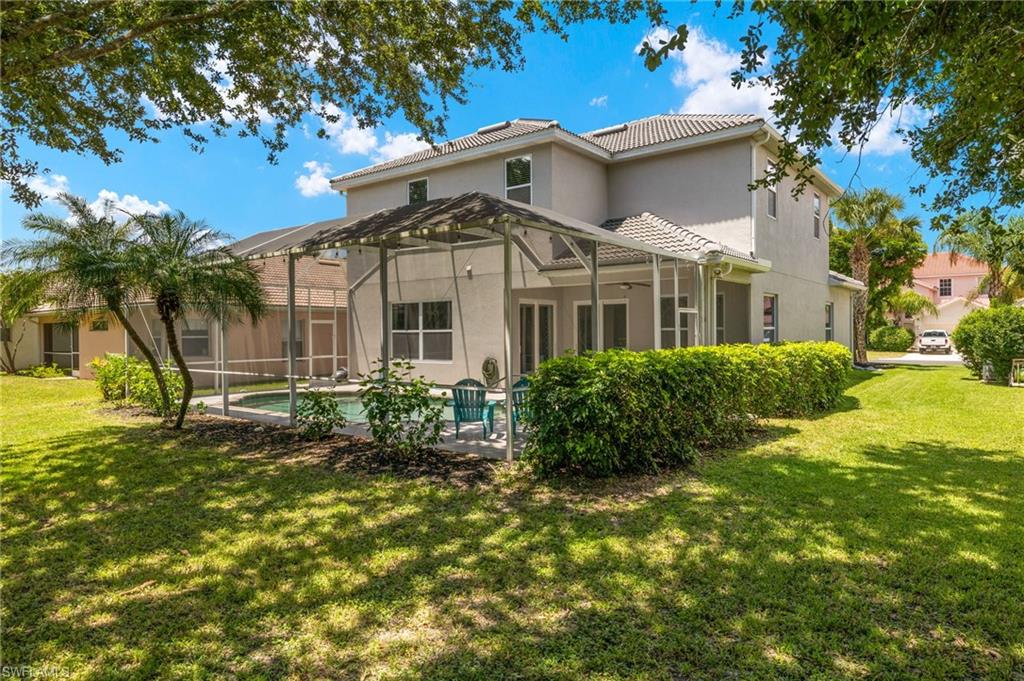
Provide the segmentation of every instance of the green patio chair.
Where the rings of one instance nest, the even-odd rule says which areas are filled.
[[[513,408],[512,415],[512,424],[513,436],[515,436],[518,423],[524,415],[528,415],[528,408],[526,404],[526,398],[529,384],[527,376],[523,376],[513,384],[512,395]]]
[[[461,424],[479,422],[483,425],[485,440],[488,436],[488,430],[492,435],[494,431],[494,419],[495,401],[487,399],[487,392],[483,383],[471,378],[465,378],[456,383],[453,389],[453,398],[449,403],[453,408],[456,431],[456,440],[459,436]]]

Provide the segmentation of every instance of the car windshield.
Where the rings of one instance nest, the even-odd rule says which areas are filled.
[[[947,335],[945,331],[927,331],[922,335],[925,337],[934,337],[945,338]]]

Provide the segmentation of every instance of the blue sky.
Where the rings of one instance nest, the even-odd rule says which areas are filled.
[[[330,141],[310,135],[320,124],[311,116],[305,128],[289,131],[289,147],[274,166],[267,163],[265,150],[258,141],[231,136],[211,141],[202,155],[191,151],[187,138],[175,130],[162,135],[159,144],[138,144],[113,136],[123,153],[123,163],[107,166],[95,159],[34,148],[25,140],[23,149],[52,173],[33,180],[43,190],[67,189],[91,202],[109,198],[134,211],[178,208],[238,238],[263,230],[345,215],[345,199],[326,190],[326,178],[417,148],[414,128],[399,117],[374,130],[360,130],[344,117]],[[758,90],[736,91],[729,83],[729,74],[738,62],[739,38],[747,24],[741,20],[726,20],[727,10],[690,3],[669,5],[668,25],[688,24],[692,30],[687,50],[650,74],[634,50],[651,28],[643,21],[617,26],[592,22],[574,28],[567,43],[545,33],[527,36],[524,41],[525,70],[513,73],[483,71],[472,74],[468,104],[452,108],[447,128],[451,136],[463,135],[487,124],[518,117],[556,118],[567,129],[580,132],[669,111],[765,113],[771,96]],[[858,163],[857,154],[827,150],[823,169],[842,187],[882,186],[905,195],[909,211],[920,215],[926,226],[929,215],[907,188],[926,179],[894,132],[895,118],[878,127]],[[1,225],[5,239],[23,236],[20,221],[26,211],[3,192]],[[60,215],[60,209],[49,201],[41,208]],[[934,234],[925,227],[924,238],[931,244]],[[904,111],[904,120],[917,114]]]

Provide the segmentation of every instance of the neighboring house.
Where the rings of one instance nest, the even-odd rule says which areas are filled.
[[[538,207],[554,222],[579,221],[673,253],[697,254],[693,265],[679,268],[681,345],[831,339],[851,344],[851,293],[864,285],[828,270],[829,206],[842,190],[817,170],[802,196],[792,197],[793,180],[769,189],[748,189],[774,162],[779,136],[763,119],[752,115],[661,115],[581,134],[570,132],[551,119],[518,119],[481,128],[475,133],[332,179],[332,187],[346,195],[348,214],[354,216],[475,192]],[[517,236],[513,276],[513,375],[528,374],[542,359],[568,351],[602,347],[652,348],[676,343],[671,295],[676,282],[672,266],[660,271],[660,330],[655,330],[654,273],[651,256],[605,244],[598,247],[601,339],[591,339],[591,292],[587,264],[592,243],[528,230]],[[447,247],[404,250],[389,267],[390,353],[408,358],[430,379],[449,384],[467,376],[480,377],[484,360],[502,357],[502,248],[491,241],[478,245],[454,243]],[[382,320],[377,248],[349,249],[351,373],[364,371],[379,355]]]
[[[953,260],[947,252],[929,254],[922,264],[913,271],[913,289],[931,300],[938,309],[938,314],[926,313],[912,320],[904,320],[904,324],[918,335],[926,329],[940,329],[952,332],[963,316],[975,309],[983,309],[989,307],[989,299],[986,293],[977,294],[978,288],[988,271],[986,264],[972,258],[961,256]]]
[[[344,258],[326,253],[318,258],[301,258],[296,264],[297,338],[298,372],[303,375],[329,376],[336,368],[347,366],[347,265]],[[139,356],[124,330],[111,315],[100,310],[86,314],[73,325],[67,324],[56,309],[44,308],[32,312],[22,321],[26,326],[26,335],[18,351],[18,368],[40,363],[55,363],[82,378],[93,378],[90,361],[105,354],[130,352]],[[229,326],[225,331],[230,384],[260,383],[281,378],[287,374],[286,314],[287,261],[284,257],[257,261],[269,304],[268,315],[255,327],[246,320]],[[221,335],[217,325],[197,316],[188,316],[179,326],[178,336],[182,351],[199,387],[208,387],[219,383],[216,372],[222,369]],[[153,303],[142,301],[132,315],[131,322],[161,359],[170,362],[164,330]],[[238,242],[233,246],[246,248],[273,238],[277,230],[258,234]]]

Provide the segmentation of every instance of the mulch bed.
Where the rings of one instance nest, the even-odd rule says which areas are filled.
[[[399,459],[384,456],[369,438],[344,435],[334,435],[319,441],[306,440],[297,429],[239,419],[207,415],[190,415],[186,420],[184,433],[177,436],[207,445],[224,446],[249,454],[313,463],[333,470],[357,474],[386,475],[401,479],[422,479],[466,488],[487,485],[493,481],[496,473],[496,462],[476,455],[435,449],[425,450],[412,457]],[[164,430],[167,436],[175,436],[174,431]]]

